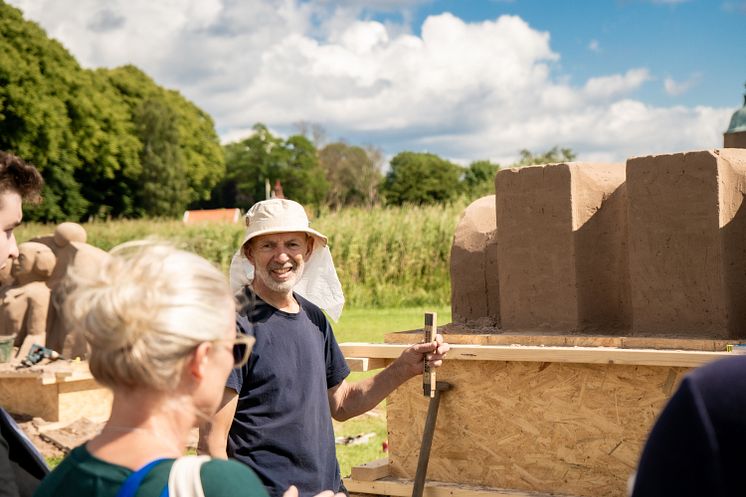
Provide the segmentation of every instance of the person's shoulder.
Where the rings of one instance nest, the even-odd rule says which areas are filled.
[[[323,330],[327,328],[329,324],[326,316],[320,307],[298,294],[294,293],[296,299],[305,313],[308,315],[309,319],[321,329]]]
[[[203,464],[200,471],[204,493],[206,497],[219,497],[225,495],[244,495],[248,497],[268,497],[266,489],[253,471],[243,464],[233,460],[211,459]]]
[[[740,384],[746,385],[746,355],[735,355],[732,357],[727,357],[707,364],[696,369],[689,376],[697,382],[717,382],[725,380],[731,382],[728,387],[733,388],[733,382]]]
[[[238,303],[236,317],[237,326],[245,333],[252,325],[261,323],[269,319],[274,313],[275,309],[259,297],[250,287],[246,286],[243,290],[236,294]]]

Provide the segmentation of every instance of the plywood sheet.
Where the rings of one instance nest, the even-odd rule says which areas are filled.
[[[547,493],[526,492],[517,490],[493,488],[485,486],[455,484],[445,482],[427,481],[423,493],[423,497],[550,497]],[[395,497],[408,497],[412,495],[413,487],[412,481],[395,478],[386,478],[374,481],[363,481],[350,478],[344,480],[344,484],[353,497],[357,495],[385,495]],[[559,494],[552,493],[551,497],[563,497]]]
[[[439,371],[439,380],[452,383],[453,389],[443,395],[431,454],[428,478],[448,482],[591,497],[624,496],[627,478],[635,468],[639,452],[656,416],[687,369],[670,367],[544,363],[530,362],[447,361]],[[387,400],[391,476],[403,478],[414,478],[428,401],[421,393],[421,382],[415,379],[396,390]]]

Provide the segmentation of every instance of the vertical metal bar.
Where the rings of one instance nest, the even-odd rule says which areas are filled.
[[[413,489],[412,497],[422,497],[426,477],[430,451],[432,446],[440,399],[442,392],[450,389],[451,385],[445,382],[438,382],[434,387],[434,395],[430,400],[422,440]]]

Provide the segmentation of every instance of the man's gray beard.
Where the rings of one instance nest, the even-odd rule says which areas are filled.
[[[266,269],[264,268],[255,267],[255,271],[256,277],[260,278],[265,286],[274,292],[283,293],[289,293],[294,287],[302,276],[304,269],[304,262],[299,262],[292,271],[293,278],[281,283],[274,280]]]

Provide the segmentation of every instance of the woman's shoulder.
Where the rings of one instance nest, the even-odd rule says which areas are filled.
[[[205,497],[228,495],[245,495],[249,497],[268,497],[265,487],[253,471],[243,464],[233,460],[211,459],[203,464],[200,471]]]

